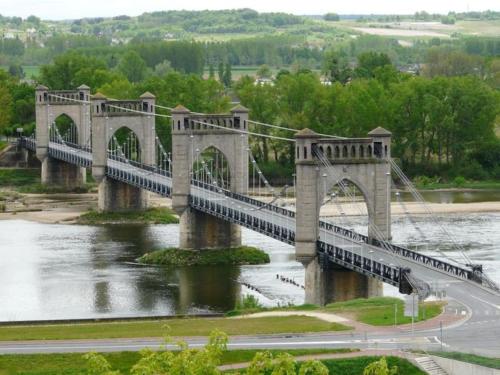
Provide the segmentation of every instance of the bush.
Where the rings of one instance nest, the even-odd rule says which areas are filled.
[[[461,187],[465,185],[466,181],[466,179],[462,176],[458,176],[452,181],[453,185],[457,187]]]
[[[251,295],[244,295],[242,299],[237,301],[235,308],[237,310],[249,310],[249,309],[253,310],[262,309],[263,307],[255,296]]]

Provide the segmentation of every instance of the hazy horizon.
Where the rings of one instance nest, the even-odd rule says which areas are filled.
[[[277,1],[271,3],[263,0],[255,0],[251,2],[244,0],[236,0],[231,3],[231,7],[227,7],[227,2],[220,0],[212,1],[209,6],[199,0],[185,0],[181,7],[159,0],[144,0],[140,2],[129,0],[114,0],[103,2],[99,0],[87,0],[84,7],[79,8],[67,6],[69,2],[62,0],[49,0],[45,1],[27,0],[0,0],[0,14],[4,16],[16,16],[25,18],[32,14],[45,20],[67,20],[94,17],[111,17],[121,15],[136,16],[146,12],[177,10],[186,10],[190,11],[250,8],[260,12],[282,12],[300,15],[320,15],[330,12],[346,15],[413,14],[418,11],[424,10],[430,13],[446,14],[451,11],[459,12],[492,10],[496,11],[500,10],[500,2],[491,0],[465,1],[454,1],[446,0],[437,2],[428,0],[423,0],[417,3],[404,1],[390,0],[382,0],[376,3],[368,1],[355,0],[348,3],[329,5],[319,0],[312,0],[304,4],[293,4],[289,2]]]

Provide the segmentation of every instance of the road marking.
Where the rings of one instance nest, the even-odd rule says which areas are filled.
[[[496,305],[488,301],[482,299],[471,294],[469,296],[484,303],[489,305],[493,307],[498,310],[500,310],[500,306],[498,305]]]
[[[274,346],[293,346],[298,345],[302,346],[323,345],[369,344],[386,344],[409,343],[414,343],[417,341],[428,344],[432,343],[428,337],[408,337],[396,339],[392,338],[384,339],[375,339],[365,340],[361,339],[349,340],[315,341],[305,341],[263,342],[255,341],[257,342],[228,343],[227,347],[250,347],[255,346],[259,347]],[[0,347],[0,352],[15,351],[37,351],[42,350],[42,352],[58,350],[65,351],[77,350],[136,349],[147,347],[152,348],[166,348],[166,345],[160,343],[140,344],[142,343],[123,345],[120,344],[110,345],[96,343],[96,344],[73,345],[63,346],[51,346],[46,344],[38,346],[24,346]],[[188,343],[188,347],[204,347],[207,343]]]

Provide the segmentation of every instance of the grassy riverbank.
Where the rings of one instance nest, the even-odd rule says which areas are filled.
[[[336,323],[331,323],[311,317],[299,316],[291,316],[289,317],[270,317],[236,320],[225,318],[190,318],[168,319],[151,321],[115,322],[38,325],[8,326],[0,326],[0,340],[48,340],[71,339],[94,339],[148,337],[160,337],[167,334],[171,336],[207,336],[216,328],[230,335],[296,333],[334,331],[346,330],[350,327]]]
[[[169,266],[230,265],[263,264],[271,262],[268,254],[261,250],[253,247],[245,246],[227,249],[216,249],[188,250],[176,248],[169,248],[148,253],[139,258],[139,262],[145,264],[149,264]]]
[[[40,169],[36,168],[0,168],[0,187],[9,188],[21,193],[44,194],[71,193],[86,193],[95,187],[95,184],[90,182],[80,187],[69,189],[60,186],[42,185],[40,177]]]
[[[92,225],[105,224],[141,223],[160,224],[169,224],[178,223],[178,219],[172,210],[163,207],[161,208],[151,208],[138,212],[104,212],[90,211],[80,216],[77,221],[80,224]]]
[[[236,309],[227,313],[228,316],[234,316],[259,312],[270,311],[288,311],[292,310],[299,311],[315,311],[343,315],[360,322],[376,326],[387,326],[394,325],[396,311],[396,324],[398,325],[411,323],[411,317],[404,317],[404,301],[400,299],[391,297],[375,297],[366,299],[362,298],[348,301],[329,304],[324,307],[320,307],[313,305],[290,306],[277,308],[266,308],[259,306],[253,306]],[[419,304],[419,316],[416,321],[422,321],[434,318],[443,311],[443,302],[426,302]]]
[[[325,306],[325,310],[332,313],[336,313],[350,316],[356,320],[368,324],[378,326],[384,326],[393,325],[395,321],[395,311],[396,313],[396,324],[406,324],[411,323],[411,317],[404,317],[404,301],[397,298],[387,297],[375,297],[368,299],[357,299],[349,301],[330,304]],[[437,316],[443,311],[443,302],[426,302],[419,304],[419,316],[416,321],[428,320]]]

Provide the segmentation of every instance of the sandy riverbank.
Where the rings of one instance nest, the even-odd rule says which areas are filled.
[[[97,194],[90,193],[88,194],[22,194],[16,199],[7,203],[7,212],[0,214],[0,220],[11,220],[15,219],[33,221],[43,223],[61,223],[72,224],[82,214],[89,210],[97,208]],[[454,203],[427,203],[427,205],[434,213],[441,214],[494,212],[500,212],[500,202]],[[328,204],[322,207],[321,216],[331,217],[340,216],[341,209],[347,216],[358,216],[366,213],[366,205],[360,201],[356,203]],[[412,214],[426,214],[426,208],[416,202],[407,202],[404,206],[394,201],[391,205],[392,214],[396,216],[405,214],[405,210]],[[172,202],[168,199],[153,195],[151,199],[152,205],[170,207]]]

